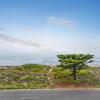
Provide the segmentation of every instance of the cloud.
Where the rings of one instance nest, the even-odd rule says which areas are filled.
[[[19,43],[27,46],[38,47],[36,48],[40,47],[40,44],[34,43],[30,41],[23,40],[16,38],[6,35],[0,33],[0,40],[2,40],[8,42],[15,43]]]
[[[72,30],[74,30],[74,26],[75,27],[72,21],[61,18],[51,17],[49,17],[48,20],[49,23],[52,24],[60,25],[64,26],[69,29]]]

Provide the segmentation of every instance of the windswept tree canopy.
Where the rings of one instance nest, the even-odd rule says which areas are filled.
[[[66,54],[64,55],[57,55],[58,58],[60,63],[60,66],[67,68],[68,67],[75,66],[73,65],[77,66],[77,67],[82,65],[82,66],[87,64],[88,63],[92,62],[93,61],[93,57],[95,56],[88,54],[84,55],[86,54]]]
[[[93,57],[95,56],[88,54],[60,54],[62,55],[57,55],[58,59],[59,59],[60,65],[58,65],[58,66],[66,68],[68,68],[73,72],[74,76],[74,79],[76,77],[76,73],[81,69],[88,66],[87,63],[91,63],[93,61]]]

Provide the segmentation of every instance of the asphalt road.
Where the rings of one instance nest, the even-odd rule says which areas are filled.
[[[8,90],[6,91],[0,91],[0,100],[100,100],[100,90],[16,90],[18,91],[13,90],[9,91]]]

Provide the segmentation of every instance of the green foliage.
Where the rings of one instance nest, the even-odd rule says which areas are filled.
[[[16,67],[1,67],[0,70],[0,89],[11,89],[26,88],[42,88],[47,87],[47,75],[49,67],[50,66],[35,64],[28,64],[24,65]]]
[[[49,69],[50,67],[45,65],[32,64],[28,64],[24,65],[15,67],[0,67],[0,89],[26,89],[43,88],[50,88],[50,81],[48,81],[48,76],[52,78],[53,85],[54,84],[62,83],[66,83],[70,84],[73,83],[75,84],[87,82],[86,83],[96,84],[95,85],[100,87],[100,68],[96,68],[95,66],[95,68],[89,67],[84,69],[80,69],[78,73],[77,74],[77,80],[74,80],[72,75],[72,70],[71,72],[70,68],[60,67],[54,67],[50,73],[48,75]]]
[[[59,67],[54,68],[52,71],[52,75],[53,73],[56,77],[60,76],[64,76],[71,75],[71,71],[70,70]]]
[[[57,55],[58,58],[60,63],[60,66],[67,68],[70,68],[75,65],[75,66],[80,67],[84,67],[82,66],[88,62],[93,61],[90,59],[93,59],[93,55],[88,54],[84,55],[86,54],[66,54],[64,55]]]
[[[68,69],[66,69],[62,67],[55,67],[53,70],[52,74],[54,75],[54,80],[55,84],[60,84],[58,83],[67,84],[80,84],[81,83],[82,84],[84,83],[89,84],[93,84],[91,85],[96,86],[100,87],[100,68],[89,67],[84,69],[81,69],[77,74],[77,80],[74,80],[71,75],[72,72]]]
[[[81,69],[78,74],[79,75],[87,75],[89,72],[89,70],[87,69]]]
[[[86,54],[67,54],[63,55],[57,55],[58,59],[59,59],[60,65],[57,65],[64,68],[69,69],[73,72],[72,73],[74,80],[76,80],[76,73],[78,73],[80,69],[84,69],[82,68],[87,67],[87,63],[88,63],[92,62],[93,56],[94,55]]]
[[[54,68],[53,69],[51,74],[53,75],[53,79],[54,83],[55,83],[59,82],[57,83],[61,82],[70,81],[68,80],[72,78],[70,77],[71,75],[71,71],[68,69],[67,69],[60,67],[56,67]]]
[[[24,64],[26,65],[22,65],[22,69],[29,71],[38,72],[42,73],[47,71],[49,68],[49,66],[36,64]]]

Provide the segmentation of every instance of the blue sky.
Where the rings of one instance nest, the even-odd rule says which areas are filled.
[[[4,56],[9,55],[13,55],[20,54],[24,55],[28,54],[32,55],[37,54],[47,54],[68,53],[89,53],[97,55],[95,56],[100,56],[99,52],[100,50],[100,0],[0,0],[0,55]]]

